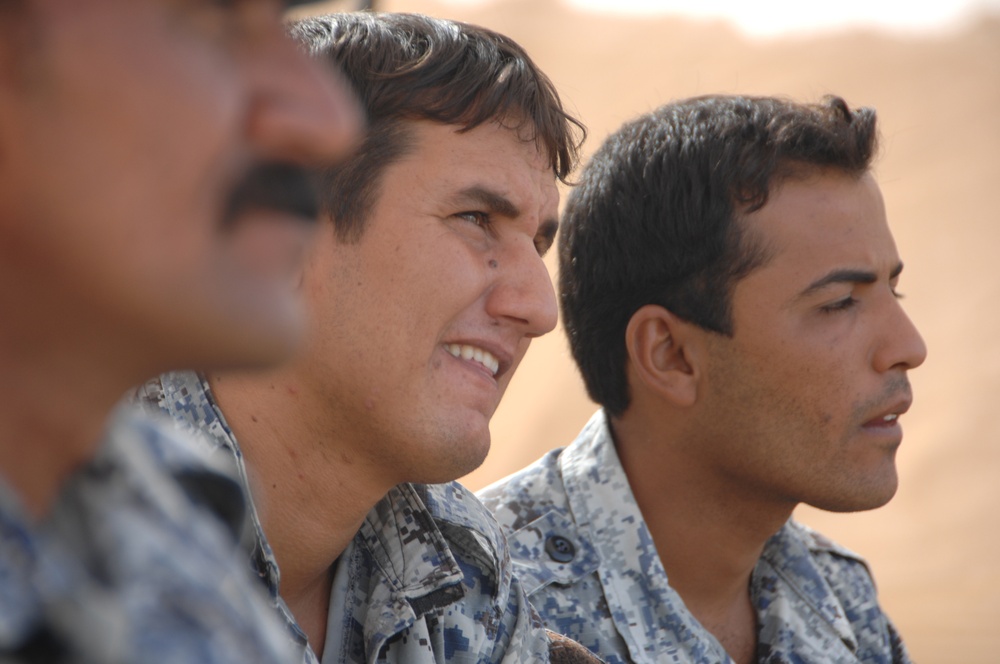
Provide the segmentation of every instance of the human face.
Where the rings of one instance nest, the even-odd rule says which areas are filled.
[[[407,123],[414,141],[406,155],[386,168],[380,179],[379,194],[359,243],[338,243],[330,223],[323,226],[305,277],[308,305],[315,318],[310,346],[304,360],[308,389],[322,396],[321,413],[344,462],[359,463],[373,474],[374,481],[390,486],[403,481],[440,482],[457,478],[481,464],[489,447],[489,421],[531,339],[554,329],[557,313],[553,288],[541,256],[551,245],[557,226],[558,193],[550,164],[535,144],[496,124],[487,124],[463,133],[456,126],[422,121]]]
[[[888,502],[897,488],[895,455],[903,436],[898,418],[911,406],[911,392],[906,373],[922,363],[927,352],[921,338],[899,304],[897,286],[902,265],[888,226],[880,190],[870,174],[859,179],[824,171],[806,179],[786,181],[763,208],[740,221],[772,252],[770,261],[737,283],[732,295],[733,337],[710,334],[704,426],[719,444],[713,449],[718,470],[731,491],[792,506],[802,501],[824,510],[845,511],[870,509]]]
[[[123,366],[135,361],[146,371],[182,366],[213,367],[269,362],[285,356],[298,336],[301,320],[288,282],[312,230],[307,195],[280,204],[280,193],[245,184],[256,167],[281,163],[290,184],[302,186],[301,164],[338,156],[352,144],[359,125],[358,111],[333,74],[303,55],[284,34],[280,21],[283,3],[271,0],[31,0],[10,31],[26,36],[17,52],[6,46],[0,91],[0,214],[8,270],[30,285],[31,302],[50,317],[47,321],[84,337],[103,338]]]

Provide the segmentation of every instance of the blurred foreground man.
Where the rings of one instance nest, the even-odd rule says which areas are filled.
[[[868,510],[886,504],[898,487],[894,456],[903,436],[898,419],[912,403],[907,373],[925,360],[925,345],[898,303],[897,285],[902,267],[869,164],[876,147],[876,116],[870,108],[852,111],[837,97],[813,107],[769,98],[709,97],[670,104],[619,129],[594,156],[568,203],[560,245],[560,297],[572,350],[592,398],[602,406],[574,443],[482,492],[508,534],[516,570],[547,625],[579,641],[611,662],[728,662],[907,662],[905,649],[879,605],[865,561],[789,518],[799,502],[834,511]]]
[[[235,464],[246,480],[256,507],[253,563],[309,662],[545,662],[552,646],[512,574],[506,545],[492,517],[472,495],[452,481],[480,465],[489,448],[489,420],[531,339],[554,328],[558,309],[543,258],[557,229],[557,180],[566,177],[574,163],[576,122],[565,113],[551,83],[514,42],[482,28],[414,15],[349,14],[304,20],[292,30],[316,54],[341,66],[362,100],[369,119],[369,135],[353,159],[325,173],[322,186],[326,216],[299,283],[311,315],[307,347],[288,365],[270,373],[172,373],[144,386],[141,402],[209,435],[215,454]],[[574,644],[556,644],[559,659],[572,653]]]
[[[112,408],[130,386],[172,366],[229,366],[267,365],[288,355],[300,334],[300,311],[286,282],[310,235],[317,206],[302,166],[340,156],[355,143],[359,113],[325,67],[310,61],[284,33],[279,19],[285,3],[267,0],[228,4],[207,0],[25,0],[0,4],[0,570],[0,660],[47,662],[270,662],[283,660],[283,635],[240,562],[232,535],[217,519],[196,508],[188,495],[239,511],[241,498],[232,480],[209,471],[152,422],[121,411],[105,422]]]

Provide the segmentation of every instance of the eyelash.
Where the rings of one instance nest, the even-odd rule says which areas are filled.
[[[825,313],[833,313],[850,309],[858,303],[858,300],[852,296],[848,297],[825,306],[821,307],[821,311]],[[905,296],[894,289],[890,289],[891,292],[895,299],[900,300]]]
[[[822,307],[821,306],[821,311],[825,313],[833,313],[847,310],[857,304],[858,300],[852,296],[851,296]]]

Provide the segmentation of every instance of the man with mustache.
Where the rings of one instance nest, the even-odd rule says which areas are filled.
[[[543,259],[557,230],[557,181],[570,173],[576,152],[575,121],[565,113],[552,85],[517,44],[489,30],[460,23],[407,14],[345,14],[304,20],[292,31],[315,54],[340,66],[362,100],[369,119],[369,135],[352,159],[322,174],[324,214],[317,243],[298,281],[311,315],[306,347],[285,368],[262,374],[222,372],[167,374],[143,387],[142,402],[205,434],[215,455],[233,461],[247,482],[256,509],[253,563],[309,662],[542,662],[586,654],[586,650],[546,636],[512,573],[505,543],[492,518],[471,494],[452,481],[480,465],[490,445],[489,420],[531,339],[552,329],[556,321],[555,295]]]
[[[207,469],[163,428],[125,411],[107,415],[130,387],[170,367],[263,367],[286,357],[299,339],[302,317],[287,281],[313,231],[317,203],[303,168],[342,157],[355,143],[361,122],[352,98],[324,66],[309,59],[286,35],[280,20],[286,3],[270,0],[221,3],[210,0],[19,0],[0,4],[0,347],[0,660],[52,662],[270,662],[283,660],[283,635],[244,571],[231,533],[214,517],[197,509],[187,495],[227,510],[238,523],[242,497],[232,480]]]
[[[610,662],[866,662],[906,662],[905,647],[879,606],[870,573],[861,558],[790,519],[799,502],[832,511],[868,510],[889,502],[897,487],[895,455],[903,436],[898,420],[912,402],[906,373],[924,362],[925,345],[897,301],[902,263],[888,227],[882,196],[870,169],[876,146],[876,119],[873,109],[851,110],[839,97],[811,106],[778,99],[717,96],[674,102],[623,126],[597,151],[567,203],[560,242],[560,298],[570,345],[590,395],[602,407],[571,445],[481,492],[510,538],[512,555],[533,603],[549,627],[576,639]]]

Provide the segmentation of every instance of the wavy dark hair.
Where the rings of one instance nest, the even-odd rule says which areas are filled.
[[[328,59],[341,69],[355,90],[367,115],[368,134],[354,157],[325,171],[321,179],[323,205],[335,224],[341,241],[356,241],[363,233],[365,221],[377,199],[381,172],[413,147],[407,121],[424,120],[457,125],[467,131],[491,120],[517,131],[526,141],[534,141],[549,158],[554,176],[565,182],[574,167],[585,132],[583,125],[565,111],[553,85],[518,44],[503,35],[478,26],[416,14],[355,12],[314,17],[291,23],[290,33],[314,54]]]
[[[842,98],[829,97],[819,104],[801,104],[782,99],[733,96],[707,96],[670,103],[621,127],[608,138],[583,170],[579,184],[568,196],[559,243],[560,303],[571,349],[591,397],[615,417],[625,411],[631,401],[626,378],[625,330],[633,314],[645,304],[659,304],[681,318],[713,332],[732,336],[731,295],[734,284],[768,260],[767,250],[737,218],[764,207],[771,192],[783,181],[828,168],[860,177],[868,170],[877,146],[876,115],[870,107],[851,110]]]

